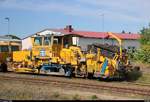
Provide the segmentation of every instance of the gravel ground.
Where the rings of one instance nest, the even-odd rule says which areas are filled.
[[[123,100],[142,99],[150,99],[150,97],[143,97],[135,95],[131,95],[116,93],[109,91],[102,91],[104,90],[99,91],[93,90],[89,90],[78,88],[68,88],[63,86],[61,87],[57,87],[53,85],[33,84],[33,83],[18,81],[8,81],[10,82],[1,79],[0,84],[1,88],[0,93],[0,99],[19,100],[56,100],[54,99],[62,100],[77,100],[75,99],[88,100],[96,99],[101,100]],[[0,73],[0,75],[11,76],[35,78],[49,80],[53,79],[57,80],[61,80],[65,81],[81,83],[94,84],[92,83],[99,85],[97,84],[101,84],[105,85],[105,84],[114,86],[119,85],[125,87],[138,87],[143,89],[143,87],[141,87],[134,85],[128,85],[123,82],[101,82],[94,80],[76,79],[78,78],[71,79],[63,77],[50,76],[46,76],[40,75],[41,76],[35,75],[23,74],[5,73]],[[144,88],[146,88],[145,86]]]
[[[129,88],[133,88],[134,86],[134,88],[143,89],[150,89],[150,87],[146,86],[139,87],[139,85],[135,85],[131,83],[129,84],[128,82],[124,81],[113,81],[107,82],[95,80],[86,79],[78,78],[69,78],[56,76],[46,75],[38,75],[26,74],[22,74],[8,73],[0,73],[0,75],[9,76],[25,77],[30,78],[40,79],[49,80],[53,80],[55,79],[57,81],[62,80],[60,81],[64,80],[62,81],[67,82],[82,83],[87,84],[102,85],[117,86]]]
[[[149,75],[150,71],[150,64],[146,64],[139,62],[133,62],[131,63],[135,66],[140,66],[140,70],[144,73],[147,74],[148,73]]]
[[[116,94],[116,96],[113,92],[113,94],[110,92],[106,92],[102,91],[98,93],[89,91],[76,88],[77,89],[72,89],[64,87],[55,87],[54,85],[50,85],[36,84],[27,82],[17,81],[9,81],[9,82],[5,80],[1,80],[0,83],[1,87],[0,94],[0,99],[15,100],[128,100],[143,99],[141,98],[127,97],[123,95]]]

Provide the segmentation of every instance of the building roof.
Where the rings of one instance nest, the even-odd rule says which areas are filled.
[[[15,39],[22,40],[20,38],[15,35],[9,34],[11,35],[5,35],[6,37],[10,37],[11,39]]]
[[[62,29],[45,29],[39,32],[36,33],[40,33],[43,32],[47,30],[55,32],[58,32],[62,34],[60,35],[77,35],[82,37],[91,38],[111,38],[113,37],[109,36],[107,32],[101,32],[87,31],[81,31],[75,30],[71,28],[71,32],[70,30],[67,29],[69,28],[66,28]],[[118,36],[119,38],[124,39],[135,39],[135,40],[140,38],[140,34],[130,33],[131,34],[127,33],[112,33]],[[35,35],[33,34],[29,36],[28,37]],[[22,39],[28,38],[26,37]]]
[[[4,36],[0,36],[0,41],[4,41],[9,42],[10,41],[21,42],[21,40],[19,40],[19,38],[13,35],[6,35]]]
[[[91,38],[107,38],[108,37],[108,33],[106,32],[99,32],[85,31],[78,31],[74,30],[71,32],[69,32],[63,29],[52,29],[53,31],[57,31],[63,33],[64,35],[68,35],[72,34],[77,35],[84,37]],[[119,38],[124,39],[135,39],[135,40],[140,38],[140,34],[130,33],[132,34],[126,33],[112,33],[118,36]],[[113,38],[111,36],[108,38]]]

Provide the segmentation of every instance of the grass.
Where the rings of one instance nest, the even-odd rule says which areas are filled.
[[[81,94],[81,97],[80,94],[75,94],[74,96],[73,92],[75,91],[72,91],[72,93],[68,92],[68,93],[64,90],[60,88],[49,85],[39,84],[34,84],[25,82],[13,81],[14,80],[7,82],[9,81],[1,80],[0,83],[1,87],[0,92],[0,99],[15,100],[79,100],[86,99],[89,97],[85,97],[85,96]]]
[[[73,100],[80,100],[80,96],[77,94],[76,93],[73,97]]]
[[[99,98],[95,95],[92,95],[91,98],[93,100],[94,100]]]
[[[136,82],[145,83],[150,84],[150,74],[146,74],[146,73],[142,75]]]
[[[53,96],[56,98],[58,98],[60,95],[60,93],[58,92],[54,92]]]
[[[29,84],[21,82],[12,82],[14,81],[10,82],[2,81],[0,83],[2,86],[0,92],[0,98],[3,99],[18,100],[49,100],[58,98],[60,94],[59,93],[54,91],[54,88],[53,90],[53,92],[51,88],[53,88],[53,87],[50,88],[44,85],[37,85]]]

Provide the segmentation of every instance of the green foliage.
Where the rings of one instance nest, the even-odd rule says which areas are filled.
[[[144,28],[140,31],[141,35],[140,41],[141,45],[141,48],[134,53],[134,59],[137,60],[138,60],[144,63],[150,63],[150,24],[149,27],[145,28]]]
[[[141,35],[141,37],[140,41],[142,45],[150,45],[150,27],[146,28],[144,28],[140,31]]]
[[[142,49],[137,50],[134,54],[134,58],[135,60],[139,60],[144,63],[150,63],[150,46],[148,45],[144,45],[140,48]]]
[[[131,49],[129,50],[128,50],[127,54],[128,52],[128,57],[129,59],[133,59],[134,57],[134,52],[137,50],[132,51]]]

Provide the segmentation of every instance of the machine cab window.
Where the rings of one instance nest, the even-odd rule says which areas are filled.
[[[34,40],[34,44],[37,45],[42,45],[42,38],[40,37],[35,37]]]
[[[46,46],[50,45],[50,41],[51,43],[50,38],[51,37],[44,37],[44,45],[48,45]]]
[[[52,43],[57,44],[58,44],[58,38],[54,38],[54,42]]]

